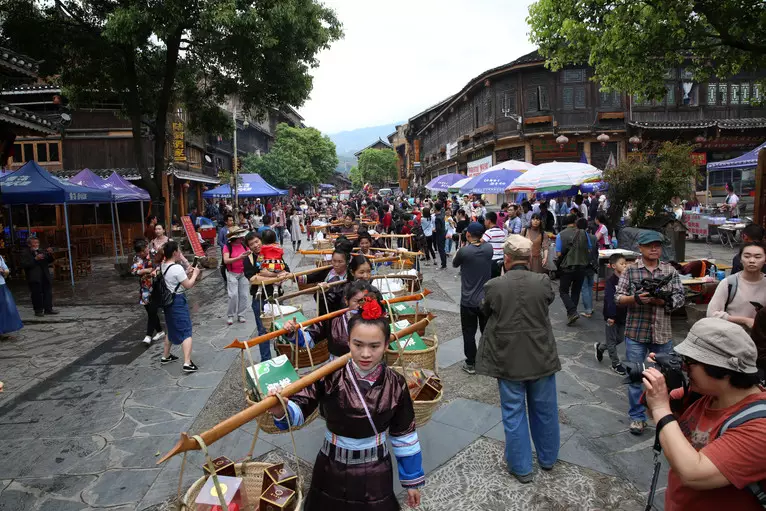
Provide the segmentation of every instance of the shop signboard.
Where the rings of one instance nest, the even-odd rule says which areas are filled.
[[[467,163],[467,176],[470,177],[478,175],[490,168],[492,165],[492,154],[483,158],[478,159]]]

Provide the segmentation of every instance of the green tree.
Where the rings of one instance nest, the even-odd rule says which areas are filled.
[[[683,65],[692,72],[697,82],[712,76],[724,78],[741,72],[762,69],[766,66],[766,44],[762,36],[766,28],[766,3],[761,0],[539,0],[529,7],[530,40],[537,44],[549,67],[555,71],[569,64],[588,64],[594,68],[597,79],[605,90],[623,91],[657,99],[666,95],[665,74],[667,69]]]
[[[178,105],[185,105],[188,130],[218,134],[232,132],[231,120],[220,108],[227,98],[237,97],[243,110],[256,117],[270,107],[301,106],[312,88],[311,68],[318,66],[317,53],[342,36],[341,25],[334,12],[316,0],[270,0],[260,1],[230,0],[55,0],[0,0],[0,42],[44,61],[41,76],[57,76],[67,95],[76,104],[119,103],[132,126],[136,165],[152,197],[159,197],[162,177],[166,170],[166,146],[170,137],[169,124]],[[144,162],[144,149],[141,133],[147,127],[153,137],[154,181]]]
[[[391,149],[366,149],[361,154],[359,158],[358,165],[359,173],[362,179],[362,184],[366,183],[387,185],[392,181],[397,180],[397,162],[395,152]]]
[[[353,188],[357,190],[361,189],[365,183],[360,170],[358,166],[354,166],[350,169],[348,177],[351,181]]]
[[[314,186],[331,177],[338,163],[335,144],[326,135],[324,136],[314,128],[295,128],[283,123],[277,126],[275,141],[269,152],[263,156],[251,155],[243,159],[243,172],[257,173],[272,185],[281,188],[310,184]]]
[[[632,159],[624,160],[615,167],[604,170],[603,179],[609,186],[607,194],[610,202],[610,223],[615,226],[627,205],[631,208],[631,224],[640,225],[650,214],[658,214],[671,204],[671,200],[676,197],[683,199],[689,198],[694,192],[695,178],[698,172],[697,167],[691,159],[692,145],[664,142],[655,158],[645,159]]]

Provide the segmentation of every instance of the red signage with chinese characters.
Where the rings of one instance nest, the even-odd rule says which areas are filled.
[[[200,257],[205,257],[205,253],[202,247],[201,243],[192,223],[190,216],[183,216],[181,219],[184,228],[188,239],[193,250],[195,256]]]
[[[694,152],[690,154],[692,162],[696,165],[701,166],[703,166],[707,164],[707,153],[698,153]]]

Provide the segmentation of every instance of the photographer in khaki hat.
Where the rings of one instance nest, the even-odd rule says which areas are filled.
[[[653,367],[643,371],[647,405],[656,424],[657,435],[670,467],[665,503],[666,511],[693,509],[697,511],[728,509],[740,511],[763,509],[766,499],[761,504],[755,494],[763,489],[763,482],[766,478],[766,392],[759,386],[756,365],[757,350],[754,343],[741,326],[719,318],[705,318],[694,324],[685,340],[674,349],[683,359],[683,370],[689,377],[689,396],[684,396],[684,388],[675,389],[669,394],[663,374]]]
[[[498,380],[506,443],[505,458],[509,472],[523,483],[531,483],[534,474],[530,432],[536,448],[538,465],[544,470],[551,470],[558,457],[560,436],[555,375],[561,368],[554,336],[549,318],[549,307],[555,297],[548,275],[530,271],[529,264],[533,242],[524,236],[510,234],[503,245],[505,274],[488,281],[484,286],[484,298],[481,304],[481,313],[488,319],[478,348],[476,372]]]

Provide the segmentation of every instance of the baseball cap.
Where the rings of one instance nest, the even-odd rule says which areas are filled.
[[[757,349],[753,340],[741,326],[723,319],[710,317],[701,319],[694,324],[684,341],[675,347],[675,351],[680,354],[702,363],[731,370],[740,373],[752,374],[757,372],[756,362],[757,356]]]
[[[638,245],[647,245],[656,242],[664,243],[664,236],[660,233],[656,231],[650,230],[642,230],[638,237]]]
[[[467,226],[466,231],[474,237],[478,237],[484,234],[485,230],[484,226],[477,222],[472,222]]]
[[[525,237],[517,234],[512,234],[507,237],[503,246],[504,254],[520,259],[526,258],[530,256],[533,243],[532,241]]]

